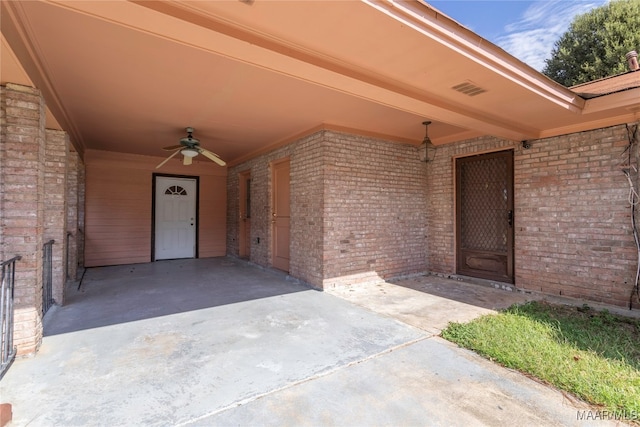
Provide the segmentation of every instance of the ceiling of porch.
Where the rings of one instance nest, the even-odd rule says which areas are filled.
[[[202,144],[233,164],[322,127],[340,129],[419,145],[424,135],[423,120],[433,120],[429,133],[435,145],[486,134],[517,140],[549,136],[562,132],[584,130],[590,126],[622,123],[639,115],[629,95],[612,106],[602,101],[589,111],[586,100],[548,79],[422,2],[318,1],[233,1],[110,2],[58,1],[2,2],[2,40],[1,83],[31,84],[42,90],[48,107],[47,126],[67,130],[77,150],[94,149],[165,157],[161,147],[176,144],[187,126],[193,126]],[[470,96],[459,89],[477,87],[477,94]]]

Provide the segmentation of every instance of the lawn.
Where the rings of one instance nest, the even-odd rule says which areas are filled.
[[[640,423],[640,320],[613,315],[606,311],[597,312],[587,306],[575,307],[556,305],[540,302],[532,302],[522,305],[515,305],[497,314],[487,315],[465,324],[450,323],[441,336],[507,367],[524,372],[595,405],[602,411],[624,420]]]

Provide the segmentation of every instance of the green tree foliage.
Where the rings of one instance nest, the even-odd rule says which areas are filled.
[[[555,44],[550,58],[545,61],[545,68],[541,71],[550,78],[567,87],[626,72],[628,70],[625,54],[632,50],[640,51],[640,0],[613,0],[605,5],[575,18],[568,29]]]

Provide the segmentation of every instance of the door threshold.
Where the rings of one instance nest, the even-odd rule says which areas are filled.
[[[503,282],[496,280],[486,279],[463,275],[453,274],[429,273],[429,274],[446,278],[462,282],[469,283],[492,288],[497,289],[513,292],[524,292],[515,286],[515,284],[507,282]]]

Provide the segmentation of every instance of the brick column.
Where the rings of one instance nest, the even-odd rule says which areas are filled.
[[[79,159],[78,168],[78,219],[77,244],[78,268],[84,268],[84,258],[85,236],[84,232],[85,230],[85,184],[86,181],[85,166],[81,158]]]
[[[66,258],[67,240],[66,236],[67,226],[66,214],[67,210],[66,201],[67,163],[69,148],[69,138],[65,131],[46,129],[46,135],[44,199],[45,203],[44,218],[44,241],[55,240],[52,250],[52,285],[54,301],[61,306],[64,301],[64,285],[66,281],[67,260]]]
[[[0,178],[2,206],[2,250],[3,258],[9,258],[15,255],[21,255],[23,259],[16,264],[16,271],[14,343],[18,349],[18,354],[26,354],[35,352],[41,343],[42,335],[41,310],[42,304],[42,254],[44,211],[44,199],[45,115],[43,99],[38,89],[12,84],[0,87],[0,108],[3,112],[0,124],[0,153],[1,163]]]
[[[66,192],[67,208],[67,232],[69,236],[67,243],[67,279],[71,281],[77,280],[78,254],[78,178],[80,162],[79,156],[77,152],[68,152],[68,163]]]
[[[636,137],[629,142],[633,145],[629,148],[632,150],[632,155],[631,164],[637,168],[640,164],[640,121],[626,125],[632,130],[630,138]],[[630,302],[632,308],[640,308],[640,295],[636,294],[635,283],[635,275],[627,282],[632,284],[631,289]],[[630,172],[631,176],[635,178],[633,183],[635,186],[635,191],[639,191],[640,187],[640,172],[634,171],[633,168]],[[635,219],[636,227],[640,229],[640,206],[635,206]],[[636,258],[636,262],[640,262],[640,260]]]

